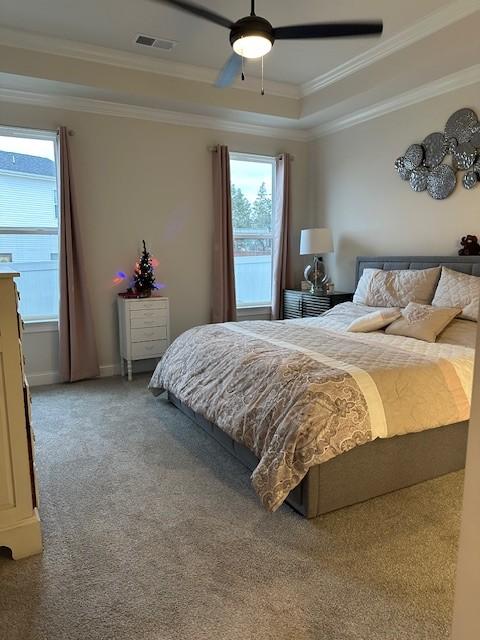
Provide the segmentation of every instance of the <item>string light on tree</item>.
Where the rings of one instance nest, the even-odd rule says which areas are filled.
[[[155,275],[152,258],[146,247],[145,240],[143,240],[143,251],[135,267],[133,278],[133,289],[137,295],[145,297],[150,297],[153,290],[157,288],[155,284]]]
[[[130,280],[124,271],[118,271],[113,279],[113,285],[117,286],[123,282],[129,281],[129,285],[126,291],[118,294],[122,297],[127,298],[150,297],[153,290],[160,290],[165,288],[167,284],[156,281],[154,269],[159,266],[159,261],[148,252],[146,248],[145,241],[143,241],[143,250],[141,255],[135,263],[134,272]]]

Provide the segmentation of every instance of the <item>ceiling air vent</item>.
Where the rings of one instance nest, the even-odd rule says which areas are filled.
[[[162,38],[157,38],[143,34],[137,34],[135,39],[135,43],[142,46],[151,47],[159,49],[166,51],[172,51],[178,42]]]

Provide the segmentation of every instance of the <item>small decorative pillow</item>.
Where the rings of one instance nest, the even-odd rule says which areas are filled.
[[[436,307],[457,307],[461,309],[461,317],[470,320],[477,321],[479,314],[480,292],[480,277],[470,275],[459,272],[443,267],[441,275],[434,298],[431,304]]]
[[[380,330],[388,325],[401,316],[400,308],[396,307],[389,309],[374,311],[352,321],[347,328],[347,331],[352,332],[368,332]]]
[[[378,269],[365,269],[360,279],[353,299],[354,303],[377,307],[406,307],[411,301],[420,304],[431,304],[440,273],[440,267],[426,269],[414,270],[398,270],[386,271]]]
[[[395,321],[386,328],[385,333],[391,335],[399,335],[414,338],[428,342],[435,342],[436,338],[460,312],[460,309],[454,308],[435,308],[432,306],[413,303],[409,303],[406,308],[402,311],[402,317]]]

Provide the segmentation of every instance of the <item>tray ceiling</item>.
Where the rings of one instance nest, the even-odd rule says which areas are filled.
[[[2,0],[2,26],[143,55],[147,57],[219,69],[231,52],[227,30],[192,17],[150,0],[87,0]],[[348,0],[298,0],[294,2],[273,0],[257,0],[257,13],[266,17],[275,25],[309,22],[380,18],[384,21],[384,40],[392,37],[410,27],[429,14],[451,4],[451,0],[407,0],[387,2],[383,0],[363,0],[359,3]],[[322,75],[375,46],[380,40],[376,38],[357,39],[314,42],[293,41],[276,43],[273,51],[265,59],[265,77],[271,80],[299,85]],[[235,19],[249,13],[249,2],[245,0],[197,0],[213,10]],[[137,32],[178,41],[177,45],[171,53],[148,49],[134,44]],[[258,75],[256,64],[251,65],[251,75]]]

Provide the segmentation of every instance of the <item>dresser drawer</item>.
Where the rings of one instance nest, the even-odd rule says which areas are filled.
[[[131,339],[132,343],[141,342],[162,340],[167,338],[167,326],[161,327],[156,327],[133,329],[131,331]]]
[[[168,309],[156,309],[134,310],[130,311],[130,323],[132,329],[151,327],[166,326],[168,319]]]
[[[132,359],[141,359],[158,357],[162,355],[165,351],[167,347],[167,340],[165,339],[163,340],[150,341],[142,342],[138,342],[132,343]]]
[[[148,298],[144,300],[138,300],[130,301],[130,310],[133,311],[148,309],[155,309],[153,310],[162,309],[168,309],[168,300],[159,298],[160,299]]]

